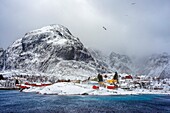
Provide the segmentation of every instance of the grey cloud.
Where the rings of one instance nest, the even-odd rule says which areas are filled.
[[[170,52],[169,48],[170,40],[169,35],[170,37],[170,20],[169,22],[170,14],[170,1],[168,0],[116,0],[35,0],[4,0],[6,1],[0,0],[0,46],[5,48],[9,46],[15,40],[22,37],[26,32],[51,24],[61,24],[69,28],[72,33],[79,38],[83,42],[85,46],[99,49],[108,54],[112,51],[124,54],[128,54],[132,55],[136,54],[140,55],[148,53]],[[104,25],[108,30],[102,30]],[[133,1],[137,4],[132,5]]]

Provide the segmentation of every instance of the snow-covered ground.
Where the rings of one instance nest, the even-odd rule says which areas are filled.
[[[35,92],[41,94],[45,94],[54,95],[52,94],[59,95],[130,95],[147,94],[170,94],[170,91],[162,90],[153,90],[141,89],[137,88],[133,90],[130,91],[119,88],[115,89],[108,89],[103,87],[99,87],[99,89],[94,89],[92,88],[94,84],[87,84],[89,83],[83,84],[67,82],[59,82],[61,83],[56,83],[50,86],[42,87],[32,87],[28,89],[24,89],[23,92]],[[97,85],[97,82],[96,83]]]
[[[155,77],[149,77],[145,75],[137,76],[132,76],[132,78],[127,78],[127,77],[132,75],[129,75],[124,73],[119,75],[119,83],[115,83],[119,86],[118,87],[117,89],[107,89],[107,87],[99,87],[99,89],[93,89],[93,86],[99,86],[98,82],[95,80],[98,79],[94,76],[91,76],[89,81],[88,81],[86,76],[73,76],[71,80],[68,78],[64,76],[55,78],[54,76],[45,76],[45,74],[41,73],[37,74],[36,72],[35,74],[29,73],[22,73],[19,71],[15,71],[7,72],[8,71],[0,73],[1,74],[3,74],[5,78],[7,78],[10,80],[15,80],[15,79],[19,80],[20,85],[21,84],[25,84],[27,82],[34,84],[41,83],[49,82],[53,84],[52,85],[44,87],[30,87],[29,89],[25,89],[22,91],[27,92],[35,92],[41,94],[46,94],[67,95],[128,95],[149,94],[170,94],[170,79],[166,78],[167,79],[159,79]],[[103,77],[104,82],[105,86],[113,86],[108,83],[108,80],[112,80],[113,78],[114,73],[111,73],[107,74],[107,73],[102,75]],[[69,80],[72,82],[59,82],[59,80]],[[0,85],[3,85],[3,82],[0,81]],[[107,78],[105,78],[105,75],[107,75]],[[21,75],[23,76],[21,78],[20,74]],[[91,75],[89,74],[87,73],[87,75]]]

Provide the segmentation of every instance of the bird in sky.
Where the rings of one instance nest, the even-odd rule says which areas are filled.
[[[106,30],[107,30],[106,27],[103,26],[103,29]]]
[[[137,3],[131,3],[131,5],[135,5]]]

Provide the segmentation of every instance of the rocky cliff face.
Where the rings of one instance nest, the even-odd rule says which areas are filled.
[[[93,58],[86,48],[83,45],[77,37],[74,37],[66,27],[59,25],[50,25],[37,30],[36,30],[26,33],[24,37],[15,41],[6,51],[6,57],[7,55],[6,64],[6,69],[17,69],[27,71],[27,70],[32,71],[38,71],[48,73],[59,73],[59,67],[61,71],[62,66],[64,66],[62,70],[66,72],[68,68],[72,69],[72,64],[76,65],[81,68],[81,67],[93,73],[97,71],[95,71],[95,66],[92,65],[95,64],[95,63]],[[83,62],[83,66],[80,66],[79,62]],[[67,69],[64,68],[67,67]]]
[[[94,50],[90,49],[90,52],[98,64],[102,67],[106,68],[111,72],[118,71],[116,72],[122,73],[126,73],[131,74],[133,73],[132,64],[133,64],[130,58],[131,57],[125,56],[127,55],[122,55],[112,52],[109,56],[105,55],[100,51],[98,50]]]
[[[105,67],[108,68],[113,71],[117,71],[120,73],[134,74],[141,75],[146,75],[154,77],[169,78],[170,78],[170,55],[169,55],[166,53],[158,54],[154,54],[150,56],[146,57],[145,57],[138,59],[133,58],[133,59],[125,55],[123,55],[113,52],[108,56],[105,55],[101,52],[97,50],[92,50],[94,51],[90,51],[92,55],[95,59],[100,65]]]
[[[164,78],[162,79],[166,78],[170,78],[170,64],[168,64],[163,70],[160,75],[160,78]]]
[[[110,73],[114,71],[110,68],[108,56],[104,54],[99,50],[88,48],[90,49],[88,49],[94,59],[99,72],[102,73]]]
[[[151,56],[145,60],[143,65],[141,69],[140,68],[140,73],[150,76],[158,76],[156,77],[163,76],[167,76],[167,77],[169,76],[165,74],[168,72],[164,71],[168,69],[170,65],[169,66],[170,60],[170,55],[166,54],[168,53],[164,53],[162,54],[155,54]]]
[[[4,56],[5,52],[1,47],[0,50],[0,72],[2,70],[4,66],[5,56],[5,54]]]
[[[123,55],[117,54],[113,52],[110,56],[110,66],[115,69],[122,73],[129,73],[141,75],[146,75],[154,77],[169,78],[170,76],[170,64],[169,66],[170,60],[170,55],[169,55],[166,53],[158,54],[154,54],[149,57],[144,58],[140,59],[138,59],[138,62],[135,62],[134,59],[132,59],[129,57],[125,55]]]
[[[130,74],[134,72],[133,71],[132,68],[131,70],[132,62],[131,60],[128,56],[124,55],[117,54],[113,52],[109,55],[109,62],[110,66],[116,70],[121,73],[126,73]]]

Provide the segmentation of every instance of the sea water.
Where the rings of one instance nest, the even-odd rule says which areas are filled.
[[[47,95],[43,95],[32,93],[26,93],[17,91],[7,90],[1,90],[0,93],[0,113],[170,113],[170,95],[138,95],[116,96],[69,96]]]

